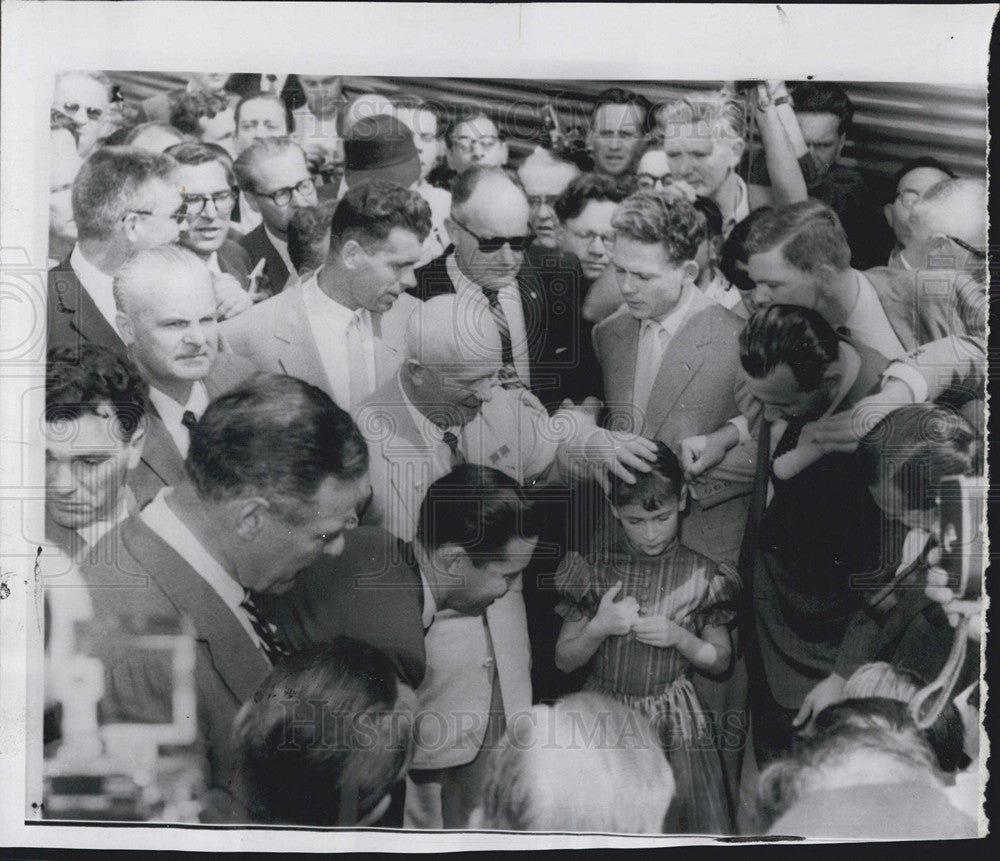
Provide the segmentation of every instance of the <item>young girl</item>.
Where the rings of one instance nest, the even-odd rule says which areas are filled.
[[[655,465],[632,485],[613,480],[610,495],[613,513],[621,525],[623,535],[586,558],[571,552],[565,557],[556,575],[556,585],[565,600],[556,609],[564,619],[556,648],[556,665],[566,673],[591,661],[591,671],[584,689],[603,692],[644,713],[653,723],[675,774],[677,793],[666,820],[665,833],[729,834],[732,830],[732,817],[710,718],[704,713],[689,678],[692,666],[712,674],[724,672],[732,659],[728,624],[735,615],[734,605],[740,586],[736,572],[682,546],[678,540],[679,519],[686,497],[680,466],[674,454],[660,442]]]

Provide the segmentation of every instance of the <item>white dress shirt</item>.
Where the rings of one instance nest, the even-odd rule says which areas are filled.
[[[518,376],[525,386],[530,388],[530,377],[526,326],[520,291],[516,281],[512,279],[511,283],[497,291],[500,306],[506,318],[509,327],[514,365]],[[490,312],[490,304],[482,288],[467,277],[461,272],[453,254],[446,259],[446,269],[455,287],[456,294],[465,294],[480,297],[484,307]],[[491,312],[484,318],[484,325],[496,326]]]
[[[364,358],[369,390],[365,395],[370,394],[376,386],[375,342],[370,311],[366,309],[351,310],[328,296],[318,287],[318,270],[303,283],[303,299],[314,339],[336,403],[349,412],[358,406],[352,402],[351,376],[358,370],[351,367],[350,358],[349,327],[356,327],[350,336],[361,338],[361,350]]]
[[[197,381],[193,384],[190,396],[185,404],[181,404],[150,384],[149,391],[150,400],[177,446],[182,458],[186,459],[190,443],[190,432],[182,423],[184,413],[189,410],[199,419],[209,404],[210,398],[202,381]]]
[[[699,288],[687,284],[674,308],[657,319],[647,319],[642,321],[638,347],[633,402],[638,409],[645,410],[662,363],[663,357],[670,342],[679,329],[693,300],[693,291]]]
[[[877,291],[869,280],[862,272],[855,270],[859,288],[858,298],[849,316],[843,325],[850,329],[851,337],[880,352],[888,359],[897,359],[905,355],[906,351],[895,333],[879,300]]]
[[[119,493],[118,502],[116,508],[108,518],[98,520],[75,530],[80,539],[85,543],[86,549],[94,548],[105,534],[128,517],[132,508],[135,507],[134,498],[128,488],[122,488]],[[82,546],[81,551],[87,552]]]
[[[103,272],[86,259],[80,249],[79,245],[75,245],[70,256],[70,266],[104,318],[108,321],[114,331],[119,332],[116,321],[117,311],[113,294],[113,277]]]
[[[241,605],[245,597],[245,590],[211,553],[200,543],[196,537],[168,506],[166,499],[172,488],[163,488],[146,506],[139,515],[143,522],[185,560],[220,597],[233,613],[257,648],[262,648],[262,644],[254,631],[250,616]]]

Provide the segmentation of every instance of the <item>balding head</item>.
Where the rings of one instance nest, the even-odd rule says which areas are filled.
[[[174,245],[139,252],[119,270],[114,279],[114,297],[118,310],[117,323],[130,354],[145,380],[180,403],[186,403],[193,381],[204,379],[211,370],[217,356],[219,335],[212,275],[205,264],[191,251]]]
[[[523,261],[523,252],[529,232],[529,206],[525,194],[502,169],[490,167],[471,167],[457,178],[452,190],[451,216],[446,221],[446,227],[455,246],[455,259],[459,268],[468,278],[482,287],[495,290],[512,283]],[[498,248],[482,248],[483,240],[508,239]]]
[[[345,138],[359,121],[380,115],[393,115],[395,109],[392,103],[386,96],[375,93],[364,93],[355,97],[349,104],[345,112],[343,123],[343,133]]]
[[[907,260],[914,268],[962,268],[982,265],[987,245],[987,190],[984,182],[965,178],[955,178],[942,181],[933,186],[913,206],[910,213],[909,228],[912,237],[903,252]],[[965,246],[970,246],[981,254],[976,253]]]
[[[405,390],[418,409],[442,427],[465,425],[477,415],[483,402],[489,399],[492,380],[501,368],[502,358],[500,339],[487,304],[473,294],[450,294],[433,298],[417,307],[408,321],[406,336],[406,360],[403,377]]]

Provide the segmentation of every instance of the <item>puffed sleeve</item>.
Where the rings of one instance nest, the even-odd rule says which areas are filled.
[[[701,630],[710,625],[715,626],[729,625],[735,618],[737,604],[742,588],[742,581],[735,567],[727,563],[721,563],[710,570],[703,599],[696,614],[697,628]]]
[[[554,576],[554,583],[563,600],[554,609],[565,621],[578,621],[584,618],[593,618],[600,601],[599,586],[594,575],[593,567],[578,553],[570,551],[562,560]]]

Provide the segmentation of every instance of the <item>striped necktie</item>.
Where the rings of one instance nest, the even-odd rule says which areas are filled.
[[[451,453],[451,462],[453,467],[466,463],[464,456],[458,448],[458,438],[452,431],[445,431],[443,434],[443,441],[448,447]]]
[[[514,362],[510,326],[499,300],[499,291],[482,289],[489,303],[490,310],[497,327],[501,342],[502,367],[499,376],[499,381],[504,388],[510,388],[523,387],[523,383],[518,376]]]
[[[260,641],[262,650],[272,665],[276,663],[278,659],[288,657],[290,653],[286,646],[282,643],[278,635],[276,626],[266,621],[252,593],[248,589],[240,606],[245,610],[249,617],[254,631]]]

